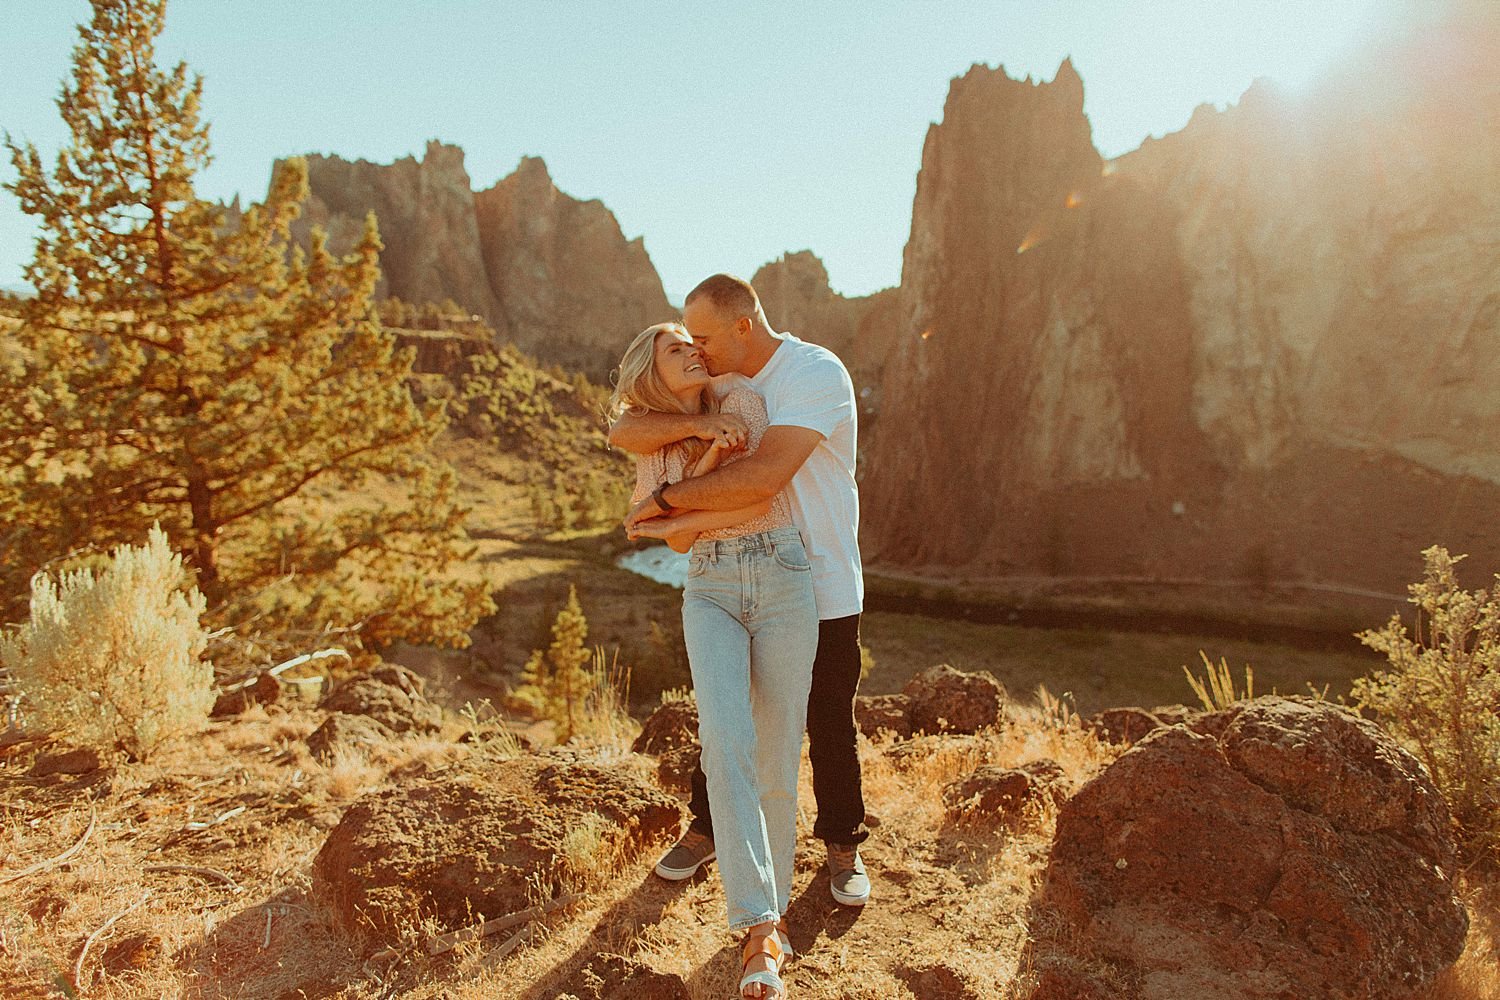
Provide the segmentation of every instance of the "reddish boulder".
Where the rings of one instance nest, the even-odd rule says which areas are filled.
[[[909,718],[910,698],[905,694],[885,694],[872,696],[856,696],[854,706],[855,720],[860,732],[873,740],[881,731],[890,731],[903,740],[913,733]]]
[[[1017,768],[983,766],[944,787],[941,794],[949,816],[954,819],[973,819],[991,817],[1011,818],[1019,815],[1027,804],[1047,798],[1058,801],[1066,796],[1067,781],[1063,769],[1054,761],[1043,759],[1028,762]]]
[[[395,738],[395,733],[375,719],[367,716],[334,713],[306,738],[305,742],[312,756],[321,762],[327,763],[333,760],[340,748],[368,748],[383,745]]]
[[[698,744],[698,716],[695,702],[688,700],[673,700],[662,703],[645,721],[640,733],[632,744],[632,752],[659,755],[669,750]]]
[[[665,751],[659,755],[657,771],[658,779],[662,786],[670,791],[685,793],[690,792],[692,775],[699,765],[701,750],[697,743]]]
[[[269,672],[262,672],[251,681],[233,689],[219,694],[210,712],[211,717],[219,718],[241,714],[256,704],[266,705],[273,704],[280,700],[283,688],[277,677]]]
[[[999,722],[1006,696],[1003,686],[990,673],[963,673],[948,665],[939,665],[922,672],[907,683],[903,692],[909,699],[909,719],[913,732],[937,733],[941,732],[972,733]]]
[[[462,766],[367,795],[352,805],[320,849],[313,866],[314,893],[343,927],[392,941],[427,917],[450,929],[523,909],[538,886],[556,893],[565,883],[587,882],[592,857],[643,852],[679,833],[680,806],[651,782],[648,762],[634,755],[607,760],[567,752]],[[580,830],[597,836],[579,838]]]
[[[1087,720],[1085,727],[1103,741],[1112,744],[1133,744],[1149,733],[1163,726],[1163,721],[1153,713],[1137,707],[1120,707],[1107,709],[1096,713]]]
[[[30,777],[43,777],[53,775],[76,775],[89,774],[97,770],[102,766],[99,752],[92,748],[83,747],[60,752],[38,754],[29,772]]]
[[[425,698],[422,680],[407,669],[391,664],[382,664],[374,669],[342,684],[324,699],[319,707],[326,711],[371,717],[395,733],[433,734],[442,728],[442,710]]]
[[[1150,734],[1065,802],[1059,816],[1042,898],[1066,928],[1052,951],[1073,950],[1110,961],[1139,986],[1141,1000],[1212,996],[1226,1000],[1282,1000],[1287,997],[1356,996],[1370,1000],[1404,998],[1430,984],[1462,951],[1469,920],[1454,892],[1454,849],[1446,806],[1419,762],[1371,723],[1330,703],[1269,697],[1232,708],[1203,728],[1223,732],[1219,738],[1176,725]]]

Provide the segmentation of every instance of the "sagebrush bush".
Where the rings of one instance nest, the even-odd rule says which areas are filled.
[[[170,547],[165,532],[153,526],[144,547],[119,546],[99,573],[86,569],[63,573],[58,581],[42,573],[32,580],[29,620],[7,634],[0,634],[0,664],[10,671],[23,696],[23,717],[28,725],[84,745],[120,750],[141,759],[169,737],[196,731],[206,722],[214,701],[212,665],[201,658],[208,638],[199,621],[207,602],[195,587],[185,585],[182,560]]]
[[[1417,616],[1410,632],[1396,615],[1382,629],[1365,631],[1358,636],[1364,644],[1386,655],[1390,666],[1356,681],[1351,694],[1356,705],[1374,712],[1382,724],[1418,756],[1447,800],[1466,847],[1477,854],[1494,852],[1500,845],[1500,718],[1496,713],[1500,703],[1500,574],[1493,590],[1463,591],[1453,568],[1464,556],[1452,556],[1441,546],[1424,550],[1424,580],[1408,587]]]

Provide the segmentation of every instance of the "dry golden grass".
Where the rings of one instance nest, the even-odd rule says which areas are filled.
[[[198,738],[167,746],[153,760],[90,775],[41,780],[26,775],[38,747],[23,745],[0,749],[0,879],[77,843],[94,814],[95,831],[72,860],[0,887],[0,997],[61,997],[85,941],[121,912],[127,914],[92,944],[78,984],[81,995],[108,1000],[173,997],[207,1000],[319,997],[329,1000],[553,1000],[565,993],[590,998],[592,975],[610,982],[635,969],[679,977],[694,1000],[730,996],[740,968],[735,937],[724,927],[723,898],[716,872],[671,885],[650,874],[657,852],[623,855],[598,824],[579,823],[568,840],[564,889],[586,893],[579,903],[538,920],[501,956],[510,931],[432,959],[411,946],[377,959],[325,919],[312,892],[311,867],[325,836],[349,802],[363,791],[476,754],[498,760],[515,752],[515,744],[494,715],[475,709],[431,738],[400,740],[318,764],[301,741],[322,719],[318,712],[272,708],[215,724]],[[963,994],[1025,1000],[1031,981],[1027,948],[1056,930],[1038,926],[1033,901],[1047,858],[1057,810],[1040,806],[1012,823],[947,817],[936,791],[981,763],[1014,766],[1040,758],[1056,760],[1075,784],[1097,772],[1118,752],[1082,732],[1062,705],[1009,705],[1004,725],[977,736],[861,741],[866,800],[879,825],[864,851],[874,884],[874,901],[861,912],[839,908],[829,897],[821,847],[811,836],[810,768],[803,767],[798,857],[789,920],[797,956],[787,972],[797,1000],[904,999]],[[1475,877],[1465,882],[1473,921],[1467,952],[1425,1000],[1479,1000],[1500,995],[1499,927],[1493,893]],[[188,865],[222,872],[234,885],[211,873],[145,870],[148,865]]]

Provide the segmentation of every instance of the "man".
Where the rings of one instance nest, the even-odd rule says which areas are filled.
[[[735,510],[766,500],[785,488],[811,562],[820,629],[807,716],[817,813],[814,834],[825,842],[832,895],[843,906],[863,906],[871,890],[858,847],[867,836],[852,706],[860,675],[859,621],[863,602],[863,579],[857,542],[858,502],[855,467],[857,437],[855,396],[848,371],[833,352],[771,329],[750,283],[719,273],[696,286],[686,297],[682,318],[711,375],[743,375],[765,400],[770,424],[754,454],[703,476],[668,485],[637,505],[626,519],[627,529],[640,521],[688,510]],[[747,428],[733,415],[652,414],[625,414],[611,427],[610,442],[640,455],[688,437],[742,444]],[[700,767],[693,775],[690,809],[695,816],[686,833],[657,866],[659,876],[684,880],[715,856],[705,777]]]

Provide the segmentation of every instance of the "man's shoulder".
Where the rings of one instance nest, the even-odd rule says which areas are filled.
[[[837,354],[825,347],[799,338],[789,333],[783,333],[783,348],[791,351],[789,371],[799,377],[840,377],[845,380],[849,379],[847,368]]]

